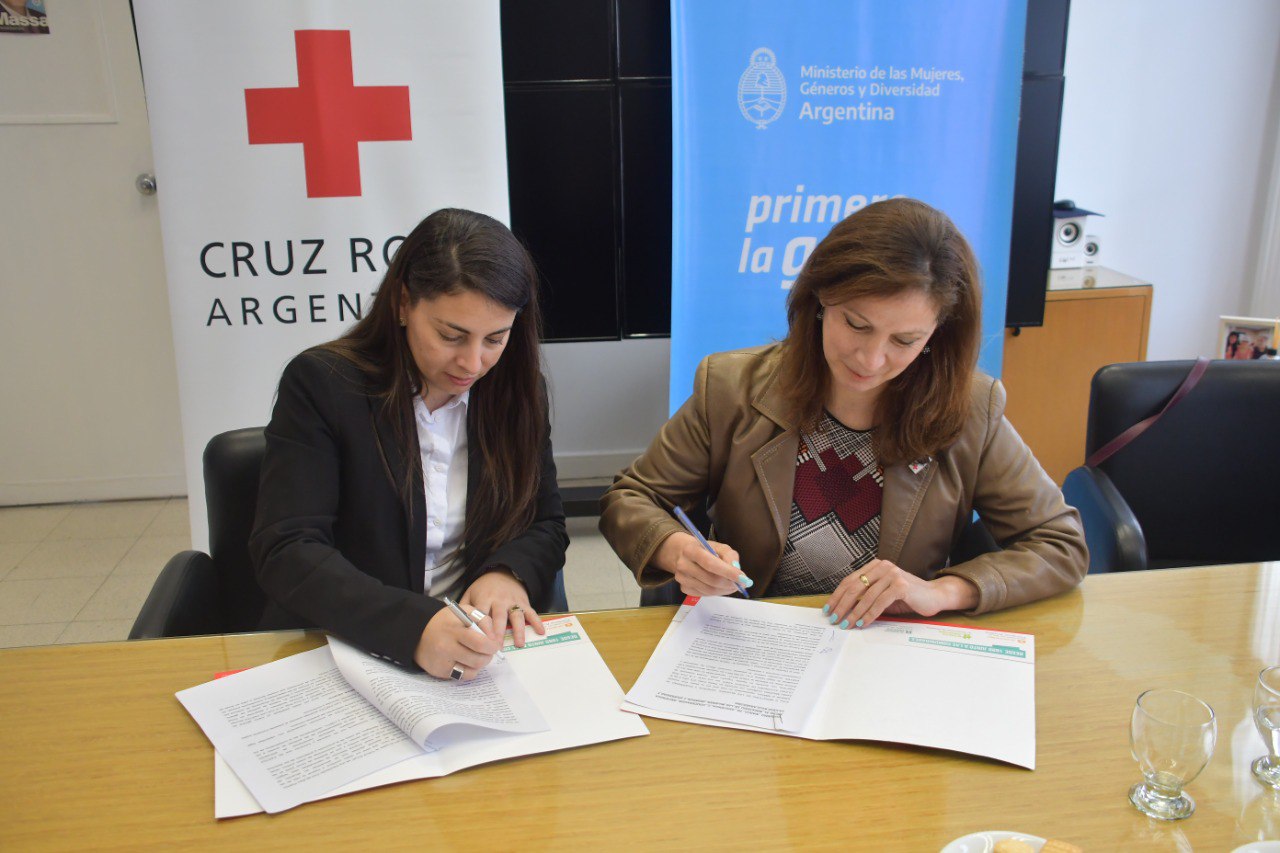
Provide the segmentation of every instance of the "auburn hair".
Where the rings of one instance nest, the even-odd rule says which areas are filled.
[[[540,368],[541,317],[539,312],[536,268],[527,250],[505,225],[486,215],[463,209],[440,209],[422,220],[397,249],[368,313],[341,337],[318,348],[348,359],[368,376],[408,464],[405,480],[397,484],[409,507],[412,490],[422,488],[421,464],[412,400],[425,389],[399,320],[401,304],[472,290],[517,312],[501,357],[471,390],[467,412],[469,453],[481,457],[469,482],[461,558],[467,571],[477,567],[491,553],[528,527],[534,518],[542,455],[548,432],[548,402]]]
[[[932,455],[954,442],[962,429],[970,404],[970,388],[980,343],[981,291],[977,262],[969,243],[945,214],[916,199],[895,198],[873,203],[844,219],[814,248],[795,281],[787,300],[788,332],[781,345],[780,382],[791,413],[802,429],[813,429],[821,419],[830,391],[831,373],[824,357],[820,308],[864,297],[879,298],[923,292],[937,309],[937,326],[927,346],[902,373],[886,384],[877,401],[875,447],[881,464],[892,464]]]

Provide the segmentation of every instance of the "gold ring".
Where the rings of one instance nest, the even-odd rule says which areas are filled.
[[[863,584],[865,588],[870,586],[870,582],[866,575],[863,574],[858,577]]]
[[[513,604],[509,609],[509,613],[523,612],[523,608],[517,604]]]

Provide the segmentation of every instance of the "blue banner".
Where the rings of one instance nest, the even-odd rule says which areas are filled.
[[[689,395],[696,364],[708,353],[766,343],[786,335],[785,297],[809,252],[839,220],[876,200],[901,195],[920,199],[947,213],[972,243],[984,274],[982,370],[999,376],[1004,321],[1026,0],[847,0],[837,3],[814,0],[672,0],[673,96],[673,272],[670,410],[674,411]]]

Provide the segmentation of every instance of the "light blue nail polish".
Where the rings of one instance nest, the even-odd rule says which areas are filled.
[[[836,624],[840,617],[836,614],[832,614],[829,618],[830,624]]]
[[[838,627],[843,630],[847,630],[849,627],[849,623],[847,619],[843,619]]]
[[[830,606],[826,604],[824,604],[822,608],[822,611],[824,615],[829,614],[830,612]]]
[[[738,582],[744,586],[749,588],[754,585],[752,580],[744,574],[741,574],[738,579]]]
[[[741,566],[740,561],[735,560],[731,564],[734,568],[741,569]]]
[[[864,623],[864,620],[860,619],[856,621],[855,626],[858,628],[862,628]]]

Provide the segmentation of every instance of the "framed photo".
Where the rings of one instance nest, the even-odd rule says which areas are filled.
[[[1214,358],[1233,360],[1249,360],[1261,358],[1269,350],[1275,350],[1280,342],[1280,320],[1271,318],[1256,318],[1229,316],[1220,316],[1219,344]]]

